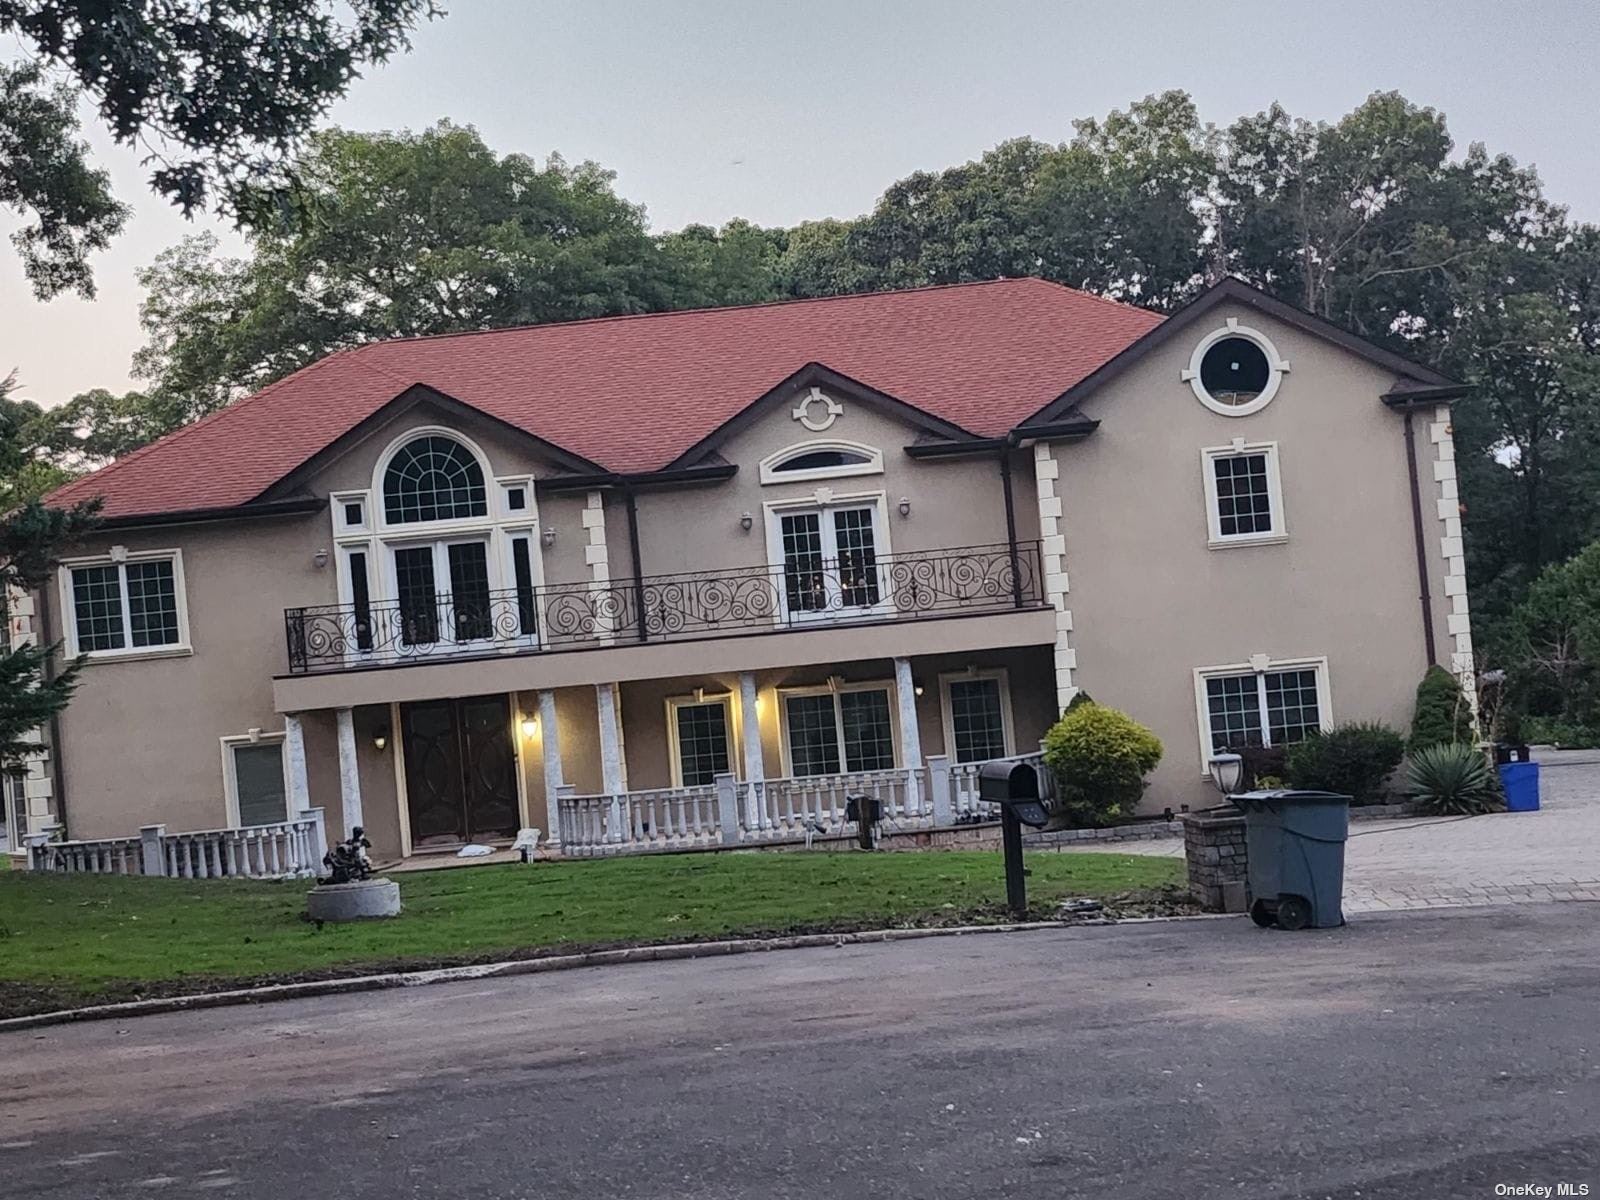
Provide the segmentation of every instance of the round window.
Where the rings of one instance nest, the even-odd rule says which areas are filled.
[[[1239,407],[1253,402],[1267,389],[1272,373],[1268,358],[1260,346],[1245,337],[1231,336],[1217,341],[1203,356],[1200,373],[1202,386],[1212,399],[1228,407]]]
[[[1181,378],[1189,383],[1197,399],[1209,409],[1224,416],[1241,417],[1260,411],[1273,399],[1289,366],[1265,335],[1230,319],[1226,325],[1202,339],[1195,347],[1187,369],[1181,371]]]

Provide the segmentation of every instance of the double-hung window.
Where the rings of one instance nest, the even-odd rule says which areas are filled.
[[[958,763],[980,762],[1009,756],[1011,743],[1008,696],[1004,671],[968,672],[941,676],[945,716],[946,752]]]
[[[1326,665],[1322,659],[1295,663],[1270,664],[1261,670],[1234,668],[1203,669],[1196,674],[1205,756],[1251,746],[1289,745],[1323,729],[1329,723]]]
[[[879,558],[882,537],[880,507],[876,504],[776,510],[774,518],[774,530],[781,561],[784,610],[790,620],[803,619],[813,614],[854,613],[878,608],[885,597]]]
[[[181,556],[175,550],[140,554],[120,553],[104,559],[71,561],[66,568],[67,611],[70,649],[77,654],[104,655],[177,652],[188,648]]]
[[[1202,450],[1210,544],[1214,547],[1282,541],[1286,535],[1276,443],[1252,444],[1238,438],[1232,445]]]
[[[718,775],[733,773],[733,744],[731,734],[730,697],[722,696],[703,699],[672,699],[668,701],[674,780],[675,786],[689,787],[711,784]]]
[[[896,755],[889,685],[869,686],[787,693],[783,694],[783,722],[789,770],[796,777],[893,769]]]
[[[279,823],[287,819],[287,785],[284,761],[283,734],[258,734],[254,737],[229,737],[223,739],[224,775],[232,817],[240,827]]]

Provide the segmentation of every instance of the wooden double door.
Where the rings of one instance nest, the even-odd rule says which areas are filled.
[[[512,737],[509,698],[493,695],[413,703],[400,706],[412,846],[417,848],[514,837],[519,828],[518,767]]]

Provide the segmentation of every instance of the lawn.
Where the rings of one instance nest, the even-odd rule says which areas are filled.
[[[87,1001],[213,989],[242,981],[351,973],[358,969],[462,962],[602,945],[706,939],[730,935],[1003,919],[1002,857],[994,852],[878,853],[798,853],[679,855],[438,870],[397,875],[406,909],[398,920],[318,927],[303,919],[304,882],[198,881],[6,872],[0,875],[0,1016]],[[1049,915],[1052,902],[1068,896],[1110,897],[1177,883],[1183,865],[1170,859],[1099,853],[1030,854],[1030,898],[1039,915]]]

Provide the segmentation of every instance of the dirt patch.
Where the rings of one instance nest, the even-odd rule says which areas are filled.
[[[300,972],[234,976],[191,976],[162,980],[114,980],[85,989],[47,983],[0,979],[0,1019],[86,1006],[193,995],[286,984],[544,958],[669,943],[655,939],[621,940],[602,942],[569,942],[533,947],[512,947],[467,955],[391,957],[320,966]],[[698,944],[738,938],[757,939],[807,935],[856,933],[885,927],[930,929],[1009,923],[1017,919],[1001,904],[966,908],[951,907],[895,922],[865,918],[745,928],[723,934],[671,939],[670,944]],[[1132,891],[1098,899],[1099,908],[1071,912],[1063,900],[1031,904],[1026,921],[1056,920],[1086,922],[1191,915],[1200,911],[1185,889],[1172,886]]]

